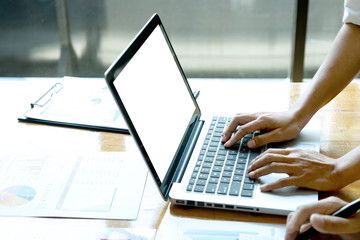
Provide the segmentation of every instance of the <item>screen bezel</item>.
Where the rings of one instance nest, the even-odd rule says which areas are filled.
[[[174,175],[181,173],[177,167],[188,165],[179,162],[184,160],[182,158],[183,153],[182,151],[186,150],[185,146],[190,131],[192,131],[192,125],[200,118],[201,114],[199,107],[193,95],[183,70],[182,70],[181,66],[158,14],[154,14],[132,41],[129,45],[108,69],[105,73],[105,80],[122,114],[131,134],[135,141],[163,197],[166,201],[168,198],[172,183],[180,178]],[[195,110],[191,119],[188,125],[187,131],[184,134],[178,149],[174,156],[167,172],[162,182],[161,181],[147,152],[126,109],[115,87],[114,82],[119,74],[126,66],[152,33],[158,26],[159,26],[171,52],[175,62],[192,99],[194,103]]]

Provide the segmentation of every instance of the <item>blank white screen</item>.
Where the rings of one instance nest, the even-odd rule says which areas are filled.
[[[196,108],[194,103],[185,84],[182,76],[174,59],[167,43],[159,26],[158,26],[149,37],[119,75],[114,82],[115,87],[146,150],[161,181],[163,181],[165,175],[174,156],[192,116]]]

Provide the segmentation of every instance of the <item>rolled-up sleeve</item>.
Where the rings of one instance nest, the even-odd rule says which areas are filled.
[[[346,23],[352,23],[358,25],[360,25],[360,0],[345,0],[344,5],[344,13],[343,22]]]

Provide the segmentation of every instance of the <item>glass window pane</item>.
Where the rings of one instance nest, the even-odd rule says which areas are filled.
[[[175,1],[161,0],[141,1],[137,0],[127,1],[112,0],[104,1],[83,1],[69,1],[69,7],[72,38],[80,67],[79,74],[101,75],[105,67],[109,66],[147,20],[155,11],[159,14],[166,28],[175,50],[187,76],[194,77],[287,77],[291,50],[291,33],[294,1],[282,0],[230,0],[226,1],[210,0],[191,0]]]
[[[92,1],[84,0],[35,0],[31,1],[23,0],[3,0],[0,4],[0,60],[2,66],[0,70],[1,76],[55,76],[59,74],[58,67],[60,56],[60,50],[59,31],[56,12],[56,2],[67,2],[71,39],[76,57],[72,62],[73,70],[70,74],[76,76],[102,77],[105,70],[127,45],[152,14],[156,12],[161,16],[179,59],[188,77],[270,77],[283,78],[287,77],[290,62],[291,46],[291,37],[294,8],[294,0],[230,0],[223,1],[213,0],[184,0],[180,1],[172,0],[96,0]]]
[[[0,0],[0,76],[56,76],[58,67],[58,61],[60,54],[58,29],[57,27],[55,1],[45,0],[15,0]]]
[[[342,25],[342,21],[344,10],[344,1],[334,0],[318,0],[314,1],[309,1],[309,8],[307,30],[304,70],[304,78],[312,78],[314,75],[329,51],[333,41],[335,38]]]

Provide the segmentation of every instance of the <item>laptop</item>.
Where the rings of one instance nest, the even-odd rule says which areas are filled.
[[[113,96],[142,155],[154,179],[163,198],[179,205],[195,206],[282,215],[286,215],[295,210],[298,205],[318,200],[318,192],[294,187],[288,187],[270,192],[261,192],[258,186],[268,181],[273,181],[282,176],[281,174],[273,174],[254,180],[248,178],[246,169],[249,161],[261,153],[265,149],[256,149],[252,151],[246,147],[246,141],[254,136],[247,135],[233,147],[226,150],[221,142],[221,133],[231,119],[225,116],[212,116],[208,119],[203,118],[200,108],[194,96],[161,21],[158,15],[154,14],[124,51],[105,73],[105,79]],[[297,138],[289,142],[283,143],[290,147],[303,147],[319,150],[319,127],[312,127],[308,125]]]

